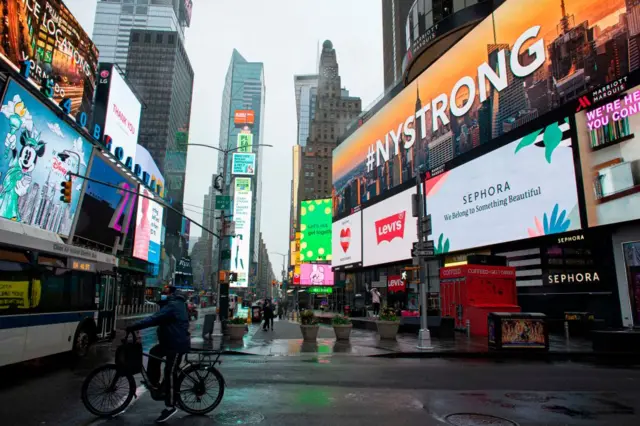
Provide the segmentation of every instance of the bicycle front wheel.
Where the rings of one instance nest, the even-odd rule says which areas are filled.
[[[115,364],[108,364],[94,370],[88,375],[83,384],[81,393],[82,401],[87,410],[93,414],[100,417],[112,417],[124,411],[134,397],[136,388],[133,376],[124,374],[119,372]]]
[[[215,409],[220,403],[224,395],[224,380],[221,374],[216,368],[198,364],[199,365],[191,365],[181,371],[177,384],[178,386],[178,402],[183,410],[190,414],[199,415],[203,415]]]

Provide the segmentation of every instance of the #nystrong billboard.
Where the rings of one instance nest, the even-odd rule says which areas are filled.
[[[572,100],[596,87],[603,85],[629,73],[639,53],[635,38],[638,31],[636,23],[640,12],[637,2],[618,0],[568,0],[563,3],[559,0],[508,0],[478,25],[337,147],[333,150],[334,215],[344,215],[354,207],[381,195],[411,178],[414,172],[413,157],[424,170],[433,169],[461,154],[490,141]]]
[[[0,45],[0,56],[18,68],[21,61],[28,60],[31,64],[31,78],[38,85],[42,78],[54,79],[54,98],[58,101],[66,97],[72,100],[72,114],[82,111],[90,115],[97,71],[98,51],[88,35],[61,0],[3,0],[0,12],[0,27],[3,36]]]
[[[432,239],[438,254],[580,229],[580,219],[569,118],[548,125],[471,161],[428,180],[426,184],[427,200],[427,213],[431,215],[432,225]]]
[[[302,262],[311,262],[324,260],[329,261],[332,259],[332,249],[331,238],[332,228],[331,199],[319,199],[315,200],[307,200],[301,201],[300,222],[301,239],[300,240],[300,258]]]
[[[92,144],[86,140],[70,126],[16,82],[12,80],[7,85],[0,112],[0,132],[4,140],[0,145],[0,217],[58,233],[68,237],[77,209],[83,180],[73,177],[71,204],[64,204],[60,199],[61,183],[65,180],[68,172],[85,175],[92,151]]]

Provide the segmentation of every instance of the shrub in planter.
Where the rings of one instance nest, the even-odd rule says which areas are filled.
[[[227,327],[229,331],[229,335],[231,340],[242,340],[247,326],[247,319],[245,318],[236,317],[231,319],[227,321]]]
[[[395,339],[399,328],[400,322],[394,310],[385,306],[382,310],[378,321],[376,321],[379,337],[382,339]]]
[[[351,321],[348,317],[341,315],[335,315],[332,320],[333,327],[337,340],[349,340],[352,327]]]
[[[318,320],[312,310],[306,310],[300,315],[301,323],[300,328],[303,336],[303,340],[307,342],[315,342],[319,331]]]

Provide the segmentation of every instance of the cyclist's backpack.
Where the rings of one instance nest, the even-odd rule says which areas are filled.
[[[143,353],[142,344],[139,342],[125,342],[117,348],[115,359],[116,365],[122,372],[133,375],[141,372],[143,364]]]

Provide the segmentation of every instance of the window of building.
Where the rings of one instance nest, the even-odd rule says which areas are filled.
[[[175,42],[175,36],[173,34],[169,34],[168,37],[168,44],[173,45]]]
[[[139,42],[140,38],[140,34],[138,33],[132,33],[132,42],[136,43]]]
[[[147,43],[151,43],[151,34],[148,33],[144,35],[144,42]]]
[[[159,33],[156,36],[156,44],[161,44],[163,41],[163,34]]]

